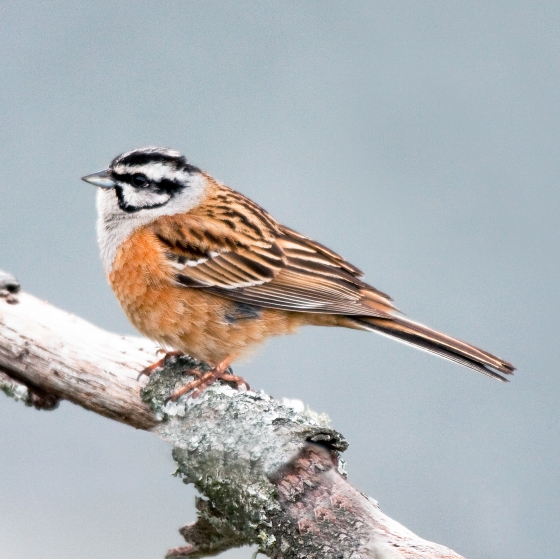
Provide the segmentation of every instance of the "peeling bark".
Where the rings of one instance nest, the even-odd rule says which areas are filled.
[[[262,392],[240,392],[223,382],[216,383],[195,399],[183,397],[177,402],[166,401],[172,392],[194,377],[188,373],[208,367],[188,357],[172,358],[148,380],[137,381],[139,372],[156,359],[156,346],[148,340],[111,334],[18,290],[20,285],[8,274],[0,272],[0,391],[37,409],[54,409],[61,398],[137,428],[148,430],[173,444],[173,456],[177,464],[177,475],[195,486],[205,498],[197,498],[198,520],[180,530],[188,544],[168,551],[167,558],[191,558],[212,556],[231,548],[256,543],[262,553],[272,558],[463,559],[451,550],[420,538],[381,512],[375,501],[363,495],[347,482],[341,455],[347,445],[343,437],[329,426],[328,418],[305,409],[301,402],[277,401]]]

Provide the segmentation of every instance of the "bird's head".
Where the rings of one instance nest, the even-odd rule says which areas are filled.
[[[161,208],[174,201],[173,207],[179,202],[182,208],[189,206],[189,201],[195,205],[200,193],[196,187],[201,177],[201,170],[188,163],[185,157],[177,151],[165,148],[145,147],[124,153],[114,158],[107,169],[82,177],[83,180],[100,188],[99,197],[112,199],[122,212],[132,214]]]

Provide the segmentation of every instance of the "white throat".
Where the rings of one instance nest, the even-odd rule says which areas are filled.
[[[207,184],[206,178],[201,173],[196,173],[190,176],[188,188],[183,191],[163,206],[151,209],[144,209],[134,213],[126,213],[119,207],[116,192],[112,189],[99,188],[97,194],[97,209],[98,213],[97,226],[97,237],[104,269],[107,275],[111,272],[116,253],[121,244],[136,230],[154,221],[159,217],[167,215],[174,215],[187,212],[197,206],[203,198]]]

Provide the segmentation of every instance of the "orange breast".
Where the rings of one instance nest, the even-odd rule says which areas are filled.
[[[251,317],[232,320],[231,316],[236,316],[236,303],[228,299],[207,293],[201,289],[181,287],[174,282],[174,269],[165,257],[163,246],[148,228],[141,228],[130,236],[117,251],[109,278],[113,291],[131,322],[141,333],[169,348],[182,351],[196,358],[214,365],[229,356],[239,358],[271,336],[293,333],[300,325],[319,322],[319,316],[271,309],[261,309]]]

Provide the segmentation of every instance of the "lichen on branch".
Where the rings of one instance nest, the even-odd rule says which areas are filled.
[[[261,392],[240,392],[222,382],[215,383],[196,399],[185,396],[174,402],[167,401],[169,395],[192,379],[187,372],[193,369],[204,372],[208,367],[188,357],[169,359],[165,369],[153,373],[148,384],[142,391],[142,399],[152,406],[157,416],[166,419],[151,430],[174,445],[173,456],[177,464],[177,473],[185,483],[192,483],[209,501],[198,501],[199,517],[198,526],[183,530],[184,536],[193,537],[201,532],[211,535],[206,543],[198,540],[197,553],[248,544],[258,544],[264,553],[277,542],[272,520],[282,509],[277,499],[278,489],[272,478],[308,444],[317,441],[329,446],[334,458],[347,447],[343,437],[328,426],[328,418],[307,410],[297,410],[298,405],[286,405]]]

